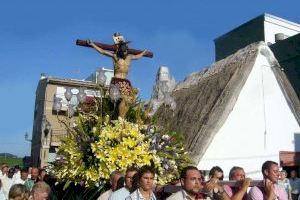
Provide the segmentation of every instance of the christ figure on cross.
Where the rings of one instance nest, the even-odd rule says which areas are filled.
[[[131,60],[135,60],[141,58],[147,53],[147,49],[138,54],[132,55],[128,54],[128,46],[126,41],[119,35],[114,35],[114,40],[117,48],[114,52],[108,51],[103,49],[90,40],[87,41],[88,45],[89,45],[95,49],[100,53],[104,55],[112,58],[114,67],[114,76],[111,81],[111,84],[117,85],[119,87],[121,95],[121,101],[118,108],[120,117],[125,118],[126,114],[128,111],[131,104],[135,102],[137,91],[132,88],[130,81],[127,78],[128,73],[131,62]]]

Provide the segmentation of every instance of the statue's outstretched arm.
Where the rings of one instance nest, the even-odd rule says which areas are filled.
[[[144,51],[136,55],[132,55],[131,58],[131,59],[135,60],[133,59],[138,59],[144,56],[147,52],[147,50],[144,50]]]
[[[93,41],[89,40],[87,40],[87,43],[95,49],[100,53],[107,56],[112,57],[114,57],[114,54],[109,51],[107,51],[103,49],[96,45]]]

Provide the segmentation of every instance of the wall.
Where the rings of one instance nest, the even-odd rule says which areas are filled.
[[[265,36],[264,40],[267,44],[269,42],[273,44],[275,43],[275,34],[280,33],[282,33],[287,37],[285,38],[290,37],[300,33],[300,25],[283,19],[272,16],[273,17],[266,16],[265,18],[264,25],[264,29],[265,33],[264,36]]]
[[[263,16],[261,16],[251,20],[244,24],[227,33],[216,39],[215,40],[215,57],[216,61],[220,60],[234,53],[238,50],[254,42],[260,41],[264,41],[264,37],[263,20],[264,20]]]
[[[294,140],[294,134],[299,133],[300,128],[291,112],[267,60],[265,57],[259,54],[252,70],[241,92],[235,105],[226,122],[218,132],[198,165],[198,168],[208,170],[213,166],[218,165],[222,168],[227,176],[231,167],[236,166],[240,166],[244,168],[248,176],[257,179],[262,177],[260,171],[262,163],[267,160],[271,160],[279,162],[279,151],[295,151]]]

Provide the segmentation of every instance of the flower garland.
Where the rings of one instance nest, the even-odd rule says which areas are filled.
[[[53,167],[53,171],[59,182],[65,182],[65,189],[70,183],[79,184],[83,184],[87,187],[105,184],[109,179],[110,173],[116,170],[123,172],[129,167],[134,166],[139,168],[144,165],[151,165],[157,170],[157,183],[163,185],[179,177],[179,170],[191,163],[187,152],[184,147],[182,136],[175,132],[164,131],[161,127],[151,124],[146,125],[130,122],[120,117],[116,120],[110,120],[110,116],[106,116],[104,120],[100,117],[96,115],[84,115],[80,114],[74,128],[69,129],[69,135],[62,139],[62,144],[58,148],[57,152],[59,156]]]

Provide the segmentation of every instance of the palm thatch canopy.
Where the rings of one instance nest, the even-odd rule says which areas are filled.
[[[159,122],[173,130],[184,134],[187,147],[190,151],[195,162],[199,162],[216,134],[222,126],[231,112],[244,85],[253,67],[257,57],[260,54],[266,57],[269,61],[276,78],[292,111],[300,124],[300,105],[299,100],[289,82],[270,49],[264,42],[258,42],[249,45],[224,59],[217,62],[202,71],[192,74],[183,81],[177,85],[172,94],[177,104],[177,107],[174,112],[163,106],[158,109],[156,116]]]

